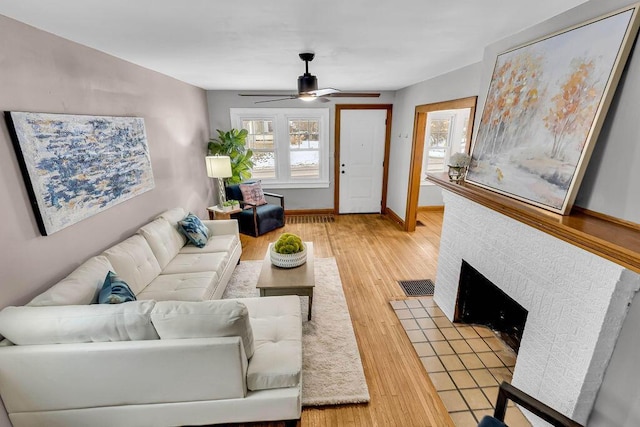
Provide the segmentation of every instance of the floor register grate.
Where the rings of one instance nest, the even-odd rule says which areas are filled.
[[[286,215],[286,224],[295,224],[318,223],[332,223],[336,221],[333,215]]]
[[[419,280],[402,280],[398,281],[398,282],[404,291],[407,296],[429,296],[434,294],[434,290],[435,286],[434,282],[430,279],[423,279]]]

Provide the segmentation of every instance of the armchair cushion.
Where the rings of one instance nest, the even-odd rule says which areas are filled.
[[[239,229],[241,233],[256,237],[280,227],[284,226],[283,210],[280,206],[268,204],[256,207],[256,222],[254,223],[253,209],[248,209],[236,214],[232,215],[232,218],[237,219],[239,224]]]
[[[483,417],[478,425],[478,427],[507,427],[507,425],[495,418],[487,415]]]
[[[261,184],[261,181],[257,181],[253,183],[244,183],[239,185],[243,197],[243,201],[250,204],[257,205],[257,206],[267,204]]]

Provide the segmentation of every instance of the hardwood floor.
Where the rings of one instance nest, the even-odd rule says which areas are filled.
[[[315,257],[336,257],[363,364],[371,399],[370,404],[329,406],[320,408],[303,408],[300,425],[307,427],[326,426],[403,426],[445,427],[453,425],[446,411],[402,327],[389,304],[389,300],[406,298],[396,280],[435,278],[442,217],[442,212],[419,212],[418,219],[422,224],[412,233],[403,232],[398,225],[381,215],[344,215],[336,217],[335,222],[291,224],[258,238],[242,236],[243,252],[241,260],[262,260],[269,244],[283,232],[297,233],[306,241],[314,241]],[[250,426],[280,426],[284,423],[258,423]]]

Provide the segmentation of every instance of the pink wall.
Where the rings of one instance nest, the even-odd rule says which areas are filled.
[[[0,118],[0,307],[23,304],[62,278],[83,261],[133,233],[141,225],[167,208],[182,206],[201,216],[213,198],[211,184],[204,167],[205,147],[209,136],[208,111],[205,91],[100,52],[47,33],[0,15],[0,110],[144,117],[155,182],[155,189],[104,211],[92,217],[46,237],[40,236],[4,118]],[[3,407],[0,411],[0,427],[10,426]]]
[[[155,182],[155,189],[104,211],[92,217],[46,237],[40,236],[4,118],[0,119],[0,307],[24,303],[62,278],[83,261],[133,233],[140,226],[167,208],[182,206],[203,217],[213,197],[211,180],[205,174],[204,159],[209,130],[206,92],[201,89],[1,16],[0,17],[0,110],[144,117]]]

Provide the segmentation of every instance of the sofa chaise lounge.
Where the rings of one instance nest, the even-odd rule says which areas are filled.
[[[13,426],[167,426],[299,419],[301,410],[302,336],[299,299],[294,296],[219,300],[240,256],[241,250],[236,221],[203,221],[211,234],[204,248],[188,245],[175,226],[186,213],[181,209],[171,209],[143,227],[133,236],[88,260],[65,278],[23,307],[8,307],[0,311],[0,334],[6,338],[0,345],[0,393]],[[108,271],[113,271],[130,285],[138,300],[121,304],[94,304]]]

